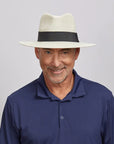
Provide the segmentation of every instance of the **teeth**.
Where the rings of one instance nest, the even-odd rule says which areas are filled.
[[[61,72],[64,68],[58,69],[48,68],[55,73],[56,73],[59,72],[57,73]]]
[[[62,71],[60,70],[53,70],[54,72],[58,71]]]

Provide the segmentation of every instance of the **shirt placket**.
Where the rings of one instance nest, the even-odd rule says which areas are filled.
[[[63,106],[64,103],[60,101],[58,103],[58,115],[59,127],[59,129],[64,121],[65,115],[64,117]]]

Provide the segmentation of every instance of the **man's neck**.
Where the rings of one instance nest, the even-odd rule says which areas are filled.
[[[72,75],[63,81],[64,82],[58,83],[53,83],[47,80],[45,80],[46,85],[50,92],[60,99],[62,100],[72,89],[74,84],[74,74],[72,74]]]

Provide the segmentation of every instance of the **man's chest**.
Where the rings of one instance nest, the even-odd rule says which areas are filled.
[[[32,143],[34,142],[43,144],[42,143],[46,144],[51,143],[56,144],[61,141],[62,144],[64,139],[68,142],[73,141],[77,142],[80,141],[81,143],[82,139],[86,141],[88,141],[90,138],[94,140],[98,139],[99,136],[100,138],[100,133],[102,118],[102,111],[100,103],[94,103],[84,100],[80,98],[81,99],[76,99],[71,102],[65,102],[51,101],[53,102],[46,101],[48,102],[44,101],[43,100],[37,103],[35,102],[33,106],[27,108],[22,111],[20,111],[20,118],[21,136],[21,140],[22,144],[29,144],[26,142],[30,142]]]

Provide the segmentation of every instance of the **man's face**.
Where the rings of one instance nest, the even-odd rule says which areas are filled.
[[[37,57],[39,60],[41,68],[42,68],[45,80],[49,81],[47,82],[56,83],[61,83],[72,76],[72,72],[74,65],[75,61],[78,57],[80,49],[81,48],[75,48],[77,49],[72,48],[66,49],[55,49],[39,48],[35,48],[35,53]]]

